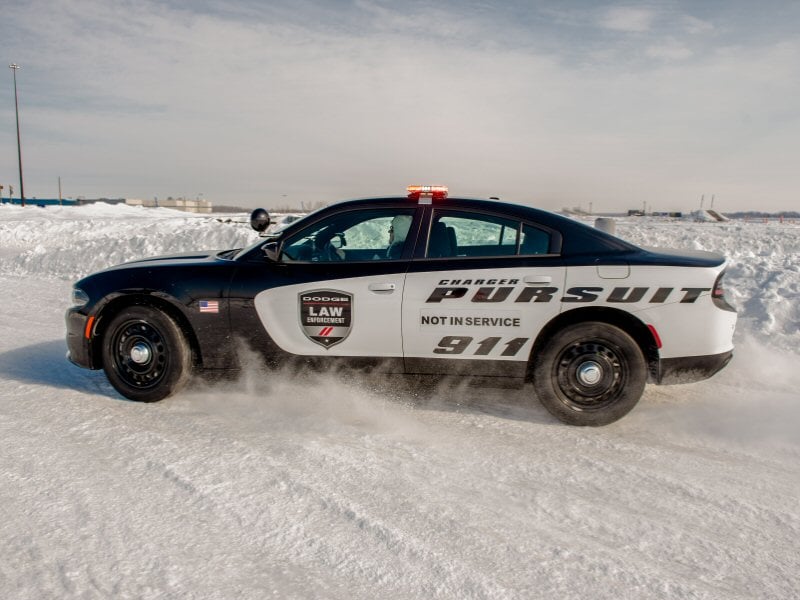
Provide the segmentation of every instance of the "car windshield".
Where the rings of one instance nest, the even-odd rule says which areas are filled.
[[[255,241],[249,245],[237,251],[237,253],[232,258],[233,260],[237,260],[251,251],[257,247],[262,245],[266,242],[277,237],[271,234],[270,234],[262,237],[261,236]]]
[[[270,228],[269,232],[261,236],[254,242],[238,251],[232,258],[236,260],[245,255],[254,249],[278,238],[290,225],[293,226],[307,219],[308,217],[313,215],[321,209],[317,209],[312,212],[301,216],[295,215],[286,215],[276,220],[274,224]]]

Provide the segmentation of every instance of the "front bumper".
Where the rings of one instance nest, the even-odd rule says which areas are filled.
[[[659,360],[656,382],[660,384],[670,384],[689,383],[703,380],[711,377],[725,367],[731,361],[733,350],[719,354],[702,356],[669,358]]]
[[[69,309],[66,314],[66,324],[67,334],[66,339],[68,351],[67,358],[74,364],[83,368],[94,369],[100,368],[94,362],[91,340],[86,337],[87,324],[90,318],[75,309]]]

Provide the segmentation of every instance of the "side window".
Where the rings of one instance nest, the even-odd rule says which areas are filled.
[[[550,249],[550,243],[551,237],[550,233],[532,226],[524,224],[522,230],[522,236],[520,246],[520,255],[527,255],[548,254]]]
[[[280,261],[323,262],[382,260],[397,260],[402,257],[415,211],[414,207],[401,209],[379,209],[347,211],[330,216],[289,237],[283,244],[280,257]]]
[[[483,257],[548,254],[551,234],[547,231],[515,220],[487,214],[440,210],[435,212],[431,226],[426,256],[430,258],[455,257]]]
[[[432,258],[462,256],[480,257],[497,256],[512,256],[517,254],[518,239],[520,222],[485,214],[452,211],[438,211],[434,214],[426,256]]]

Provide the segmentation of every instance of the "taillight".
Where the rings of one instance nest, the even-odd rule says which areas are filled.
[[[736,311],[727,301],[724,294],[724,288],[723,281],[725,273],[724,270],[717,278],[714,284],[712,292],[712,301],[718,308],[729,311],[736,312]]]

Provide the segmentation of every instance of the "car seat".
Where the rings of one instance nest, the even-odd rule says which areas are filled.
[[[438,258],[456,256],[457,252],[456,237],[454,229],[446,226],[442,221],[432,224],[427,256],[430,258]]]

